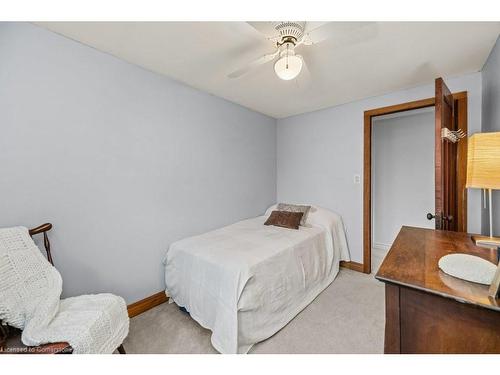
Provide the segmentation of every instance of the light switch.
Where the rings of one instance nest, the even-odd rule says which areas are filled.
[[[361,175],[355,174],[354,177],[354,184],[360,184],[361,179],[360,176]]]

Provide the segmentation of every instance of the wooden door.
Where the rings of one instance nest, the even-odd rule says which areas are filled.
[[[438,229],[457,231],[458,227],[458,213],[457,204],[458,200],[457,187],[457,144],[442,138],[442,132],[445,127],[451,130],[457,130],[457,124],[454,105],[454,98],[441,77],[435,80],[435,228]]]

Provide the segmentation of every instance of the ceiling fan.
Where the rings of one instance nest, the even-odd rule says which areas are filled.
[[[374,23],[361,22],[347,23],[328,22],[316,27],[317,22],[283,21],[281,22],[249,22],[249,24],[263,34],[269,40],[274,43],[276,49],[273,53],[267,54],[251,62],[245,66],[229,74],[228,78],[238,78],[251,71],[259,66],[272,61],[278,58],[274,64],[274,69],[277,76],[283,80],[291,80],[297,77],[302,70],[305,64],[303,57],[296,53],[295,49],[300,45],[310,46],[315,45],[329,38],[345,38],[346,33],[352,37],[360,36],[358,30],[370,31],[361,36],[363,40],[375,34],[366,26],[374,26]]]

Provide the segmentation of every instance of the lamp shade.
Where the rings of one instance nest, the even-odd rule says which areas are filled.
[[[500,189],[500,132],[492,132],[488,133],[478,133],[473,135],[468,139],[467,172],[466,187],[470,188],[493,189]]]

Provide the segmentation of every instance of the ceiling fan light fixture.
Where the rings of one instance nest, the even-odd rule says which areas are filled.
[[[285,80],[291,80],[298,76],[301,70],[303,65],[303,61],[300,55],[285,55],[276,61],[274,68],[275,72],[280,79]]]

